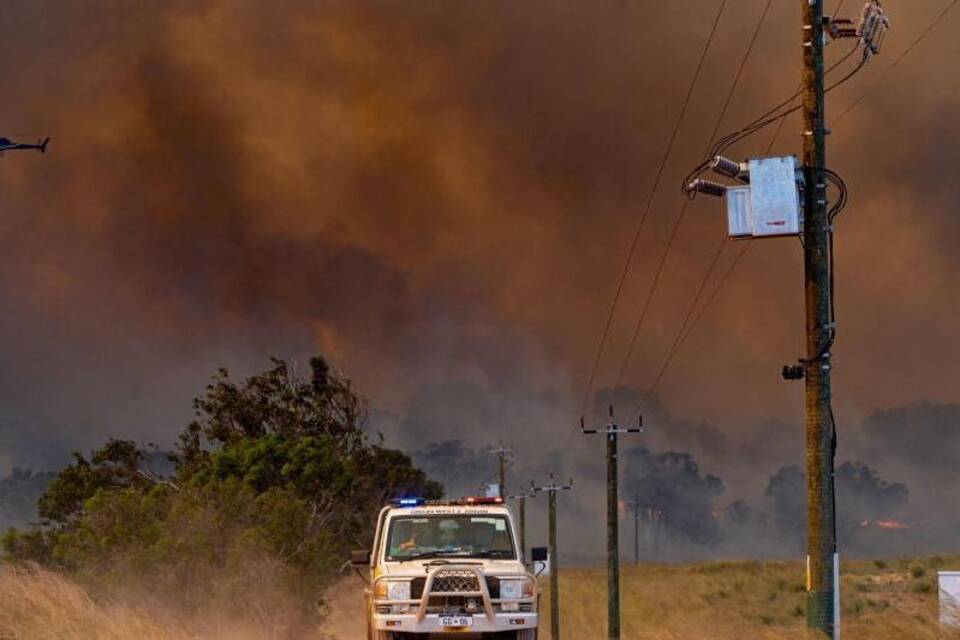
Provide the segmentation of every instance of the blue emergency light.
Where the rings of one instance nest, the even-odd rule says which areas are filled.
[[[394,506],[401,507],[411,507],[422,506],[426,501],[422,498],[400,498],[393,501]]]

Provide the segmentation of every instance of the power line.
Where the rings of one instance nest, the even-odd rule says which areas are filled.
[[[673,226],[664,252],[658,265],[649,289],[640,315],[620,369],[615,388],[619,387],[623,380],[637,342],[662,276],[663,271],[673,245],[677,237],[679,228],[687,212],[690,202],[690,198],[686,198],[681,206]],[[708,151],[716,137],[725,118],[747,63],[749,60],[770,9],[773,0],[767,0],[744,54],[741,60],[717,118],[714,128],[708,140]]]
[[[684,337],[686,330],[708,281],[715,269],[720,257],[727,245],[727,239],[725,236],[719,244],[714,254],[705,276],[701,281],[700,285],[694,297],[693,302],[688,309],[675,339],[661,368],[658,372],[650,388],[655,389],[664,375],[680,345]]]
[[[580,407],[579,412],[582,415],[596,376],[615,313],[645,222],[648,217],[665,170],[666,165],[672,152],[694,90],[702,71],[710,47],[713,41],[722,15],[727,4],[727,0],[722,0],[683,101],[666,148],[657,171],[642,215],[637,225],[606,321],[604,326]]]
[[[676,340],[650,389],[655,390],[684,344],[696,328],[703,316],[750,246],[750,242],[745,242],[743,247],[731,263],[729,269],[722,277],[685,332],[691,314],[697,307],[700,296],[718,263],[726,244],[722,242],[718,247],[713,257],[710,267],[702,280],[696,296],[688,311]],[[777,127],[766,148],[765,155],[769,155],[781,133],[788,115],[800,108],[790,106],[799,94],[799,88],[786,103],[782,103],[765,115],[769,115],[785,107],[789,110],[778,117]],[[840,80],[831,85],[826,91],[830,91],[850,79],[863,67],[868,58],[864,57],[853,70]],[[825,73],[829,73],[837,69],[859,49],[859,43],[828,68]],[[833,218],[839,213],[846,201],[845,187],[837,185],[842,191]],[[834,13],[834,17],[841,11],[844,2],[841,0]],[[937,20],[942,20],[944,15],[960,0],[956,0]],[[764,116],[760,117],[751,124],[759,122]],[[932,27],[927,29],[927,34]],[[916,41],[911,47],[916,46]]]
[[[684,329],[691,314],[699,302],[699,297],[719,261],[726,243],[722,242],[717,249],[710,267],[701,283],[700,288],[688,312],[680,331],[679,338],[674,344],[652,385],[651,390],[656,389],[685,343],[693,333],[703,316],[733,272],[751,245],[750,241],[744,241],[743,247],[730,264],[729,268],[720,279],[693,320],[684,334]],[[777,128],[766,147],[764,155],[769,156],[781,133],[786,121],[786,116],[779,119]],[[856,46],[829,67],[826,74],[838,68],[860,48]],[[798,91],[785,106],[789,109],[799,93]],[[851,76],[847,77],[831,87],[836,87]]]
[[[795,92],[778,104],[740,129],[728,134],[717,141],[708,151],[703,161],[684,178],[682,185],[682,191],[687,195],[693,197],[695,193],[690,186],[694,179],[703,174],[709,168],[714,157],[724,152],[735,144],[758,132],[777,121],[781,121],[790,115],[800,110],[802,105],[790,106],[800,94],[799,87]],[[869,58],[865,53],[855,68],[840,80],[829,86],[826,90],[828,92],[843,84],[861,70]],[[859,48],[859,42],[845,55],[826,70],[826,74],[833,72],[851,57]]]
[[[666,360],[650,389],[655,390],[664,377],[670,366],[705,314],[706,310],[710,306],[741,260],[752,244],[750,241],[743,241],[743,245],[730,264],[728,269],[721,277],[684,334],[684,328],[686,320],[681,328],[680,336],[673,349],[669,352]],[[725,238],[718,248],[713,260],[711,268],[707,272],[700,286],[701,292],[712,275],[714,270],[725,247],[727,238]],[[781,118],[773,135],[765,148],[764,155],[769,156],[785,125],[786,118]],[[831,70],[843,63],[856,49],[856,47],[832,66]],[[691,306],[687,316],[696,308],[699,301],[699,292]],[[790,106],[796,97],[795,95],[786,106]]]
[[[660,371],[651,386],[651,391],[656,389],[685,343],[694,331],[707,310],[752,244],[748,241],[744,241],[742,247],[716,285],[694,318],[688,329],[684,332],[690,315],[699,303],[699,296],[712,275],[726,246],[728,238],[724,238],[714,255],[711,265],[701,283],[698,293],[695,297],[681,328],[678,339],[668,355]],[[769,156],[786,123],[786,118],[781,118],[778,123],[777,127],[765,150],[764,155]],[[835,68],[856,51],[856,47],[831,67]],[[794,96],[786,106],[790,106],[796,96]]]
[[[666,247],[661,257],[650,286],[645,297],[644,303],[619,371],[618,377],[614,389],[620,386],[624,377],[643,326],[647,317],[655,293],[658,287],[668,256],[677,236],[680,225],[685,215],[691,201],[688,197],[684,201],[676,217],[669,236]]]
[[[952,0],[937,16],[898,57],[893,60],[892,63],[881,72],[874,82],[835,119],[831,125],[835,126],[848,114],[857,107],[878,87],[885,76],[891,71],[937,27],[958,4],[960,4],[960,0]]]
[[[669,356],[657,378],[651,387],[651,390],[655,390],[665,375],[667,371],[686,342],[694,331],[707,310],[730,277],[743,257],[752,245],[751,241],[743,241],[743,245],[739,252],[735,255],[729,266],[709,295],[690,325],[686,332],[682,336]]]
[[[938,15],[880,75],[877,80],[840,114],[833,124],[835,125],[869,96],[879,83],[881,79],[895,67],[935,29],[960,2],[960,0],[952,0]],[[694,330],[706,311],[743,256],[751,246],[748,242],[734,259],[726,273],[711,293],[707,301],[701,308],[686,334],[682,337],[676,349],[668,356],[668,360],[655,383],[654,389],[662,378],[670,364]],[[769,155],[781,132],[786,121],[785,117],[780,119],[776,130],[767,147],[766,155]],[[850,57],[857,47],[852,50],[831,66],[828,72],[836,68]],[[829,87],[832,89],[851,77],[863,66],[861,62],[855,70],[839,82]],[[843,207],[839,201],[830,217],[835,218]],[[833,14],[838,15],[843,5],[842,0]],[[841,200],[845,202],[845,189],[841,187]]]

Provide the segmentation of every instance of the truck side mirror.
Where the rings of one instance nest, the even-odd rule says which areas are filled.
[[[370,555],[371,553],[369,549],[359,549],[351,552],[351,564],[356,567],[362,566],[366,566],[370,564]]]
[[[531,560],[534,562],[546,562],[548,559],[548,551],[547,547],[533,547],[531,550]]]

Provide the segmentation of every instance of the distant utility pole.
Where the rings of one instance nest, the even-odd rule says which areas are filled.
[[[506,469],[508,462],[508,456],[512,454],[512,449],[504,448],[502,442],[501,443],[498,449],[493,450],[493,453],[497,456],[498,464],[499,494],[501,498],[506,499],[507,495],[506,488]]]
[[[801,0],[803,23],[803,107],[804,219],[804,240],[806,334],[805,409],[807,491],[808,495],[808,527],[807,626],[836,638],[839,588],[837,581],[838,558],[836,538],[834,480],[835,429],[831,407],[831,347],[833,343],[830,240],[831,233],[826,194],[826,141],[824,67],[824,0]]]
[[[548,491],[548,507],[550,582],[551,634],[552,640],[560,640],[559,598],[559,569],[557,539],[556,491],[572,490],[573,484],[572,478],[567,485],[560,485],[555,482],[553,474],[551,474],[549,484],[542,486],[535,486],[531,483],[531,490],[535,492]]]
[[[642,429],[642,415],[639,420],[637,427],[621,428],[614,422],[613,407],[609,407],[609,422],[605,429],[586,429],[581,417],[581,430],[583,434],[605,433],[606,437],[607,497],[607,545],[608,567],[608,639],[613,640],[620,640],[620,603],[619,556],[619,507],[618,484],[618,435],[622,433],[640,433]]]
[[[640,565],[640,510],[639,495],[635,495],[632,506],[634,517],[634,558],[635,564]]]
[[[535,497],[536,493],[522,493],[509,496],[509,499],[518,501],[519,521],[519,533],[521,552],[522,557],[526,560],[527,556],[526,551],[527,547],[526,542],[526,499]]]

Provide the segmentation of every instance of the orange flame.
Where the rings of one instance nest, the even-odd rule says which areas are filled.
[[[904,523],[898,521],[892,520],[879,520],[875,522],[877,526],[883,529],[890,530],[903,530],[908,529],[911,527]]]
[[[888,520],[877,520],[875,521],[865,520],[860,523],[860,527],[866,527],[874,525],[878,528],[886,530],[904,530],[912,528],[909,525],[895,520],[890,519]]]

